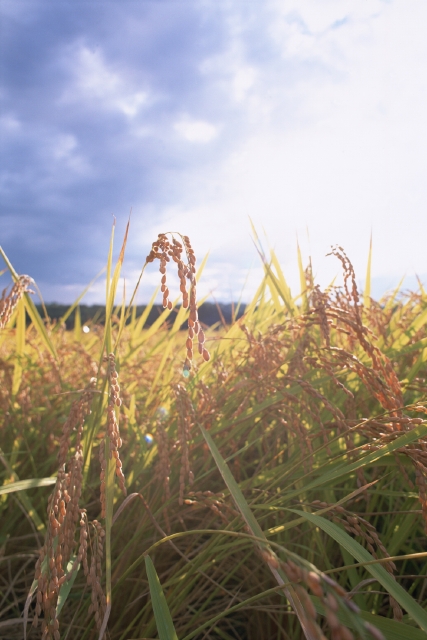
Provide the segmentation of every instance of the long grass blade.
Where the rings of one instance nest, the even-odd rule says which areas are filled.
[[[23,298],[25,303],[26,310],[29,316],[31,321],[41,338],[42,342],[47,350],[49,351],[56,361],[58,358],[57,353],[54,345],[46,329],[45,324],[38,311],[33,301],[30,296],[26,293]]]
[[[372,250],[372,234],[371,234],[369,251],[366,275],[364,292],[363,297],[363,302],[365,309],[369,309],[371,301],[371,272]]]
[[[172,619],[166,600],[165,596],[156,571],[150,557],[147,555],[145,558],[145,563],[149,585],[152,604],[160,640],[179,640],[175,630]]]
[[[275,555],[270,546],[258,522],[252,512],[239,487],[211,437],[209,433],[200,425],[199,426],[201,431],[224,481],[225,482],[236,505],[253,536],[265,540],[265,544],[258,542],[257,546],[271,557],[275,559]],[[306,625],[307,616],[296,592],[291,586],[285,586],[289,581],[283,569],[277,568],[272,564],[268,564],[269,568],[277,581],[279,585],[283,585],[283,591],[294,610],[298,618],[307,640],[314,640],[318,636]]]
[[[1,486],[0,487],[0,495],[23,491],[30,489],[41,487],[50,486],[56,483],[56,478],[46,477],[47,478],[33,479],[21,480]]]
[[[423,424],[418,426],[391,442],[385,445],[378,450],[364,456],[355,462],[351,463],[341,464],[329,470],[327,470],[318,478],[310,482],[305,485],[305,491],[310,490],[319,486],[325,484],[335,481],[359,469],[376,462],[398,449],[404,447],[414,441],[423,438],[427,435],[427,425]],[[298,493],[298,491],[288,493],[290,496]]]
[[[44,345],[55,359],[57,359],[57,355],[56,350],[48,334],[44,323],[33,301],[28,293],[25,293],[23,297],[26,310],[33,324],[40,336]],[[15,283],[19,277],[1,246],[0,247],[0,254],[8,268]]]
[[[74,322],[74,338],[76,342],[80,342],[82,338],[82,330],[81,315],[80,308],[77,304],[75,311]]]
[[[76,559],[76,555],[72,555],[67,565],[65,572],[67,579],[61,587],[58,595],[58,599],[56,611],[56,616],[59,617],[62,609],[68,597],[77,576],[78,572],[80,568],[80,562],[74,571],[72,571],[73,566]]]
[[[82,292],[73,303],[67,310],[53,328],[52,331],[53,334],[57,332],[65,323],[68,318],[69,318],[86,294],[91,288],[93,285],[105,271],[107,267],[103,267],[100,271],[90,282],[83,290]]]
[[[408,613],[424,632],[427,632],[427,613],[390,575],[380,564],[367,564],[366,569],[395,599]],[[372,555],[337,525],[320,516],[294,509],[288,509],[321,529],[330,536],[343,547],[356,559],[360,562],[370,562],[374,559]]]
[[[16,342],[12,388],[12,396],[16,397],[20,387],[22,378],[23,368],[23,361],[25,349],[26,325],[26,314],[25,303],[22,298],[17,305],[16,328]]]
[[[5,457],[4,453],[0,448],[0,459],[7,471],[13,481],[12,483],[3,485],[4,493],[9,493],[6,488],[14,485],[18,485],[17,495],[16,497],[22,505],[29,517],[33,522],[37,530],[41,533],[45,533],[45,525],[44,523],[38,514],[32,502],[26,493],[26,488],[19,488],[21,482],[34,482],[34,479],[21,481],[18,476]]]
[[[359,614],[364,621],[370,623],[382,632],[387,640],[425,640],[426,635],[424,631],[400,622],[367,612],[362,610]],[[315,596],[310,597],[318,613],[325,616],[325,607],[319,598]],[[336,614],[339,620],[347,625],[352,628],[352,621],[339,610]]]
[[[297,241],[297,246],[298,266],[300,282],[301,309],[301,313],[307,313],[308,308],[307,285],[305,271],[303,265],[301,252],[300,247]]]
[[[111,574],[112,568],[112,547],[111,532],[113,516],[113,507],[115,483],[115,459],[110,457],[110,440],[108,436],[105,437],[105,458],[106,462],[105,477],[105,501],[106,505],[105,528],[105,553],[106,599],[107,606],[103,622],[103,627],[107,626],[109,614],[111,610],[112,602]],[[129,222],[128,222],[119,256],[110,282],[112,266],[113,241],[114,237],[114,224],[112,230],[109,254],[107,264],[107,282],[106,289],[107,293],[106,306],[106,314],[104,336],[100,357],[100,365],[102,362],[105,347],[108,354],[113,352],[112,316],[114,305],[121,269],[124,259],[125,252],[129,229]],[[117,407],[116,412],[117,422],[119,419],[119,411]]]

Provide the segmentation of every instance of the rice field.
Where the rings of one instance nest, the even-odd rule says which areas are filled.
[[[427,292],[397,290],[378,301],[370,297],[370,265],[361,295],[350,259],[339,246],[331,251],[342,271],[341,281],[323,290],[314,282],[310,265],[305,269],[299,253],[300,291],[293,296],[274,253],[260,253],[265,275],[256,294],[237,321],[206,327],[198,318],[197,282],[204,277],[188,236],[162,234],[156,239],[142,271],[151,263],[158,268],[164,311],[152,325],[145,325],[157,292],[141,316],[136,314],[135,294],[129,304],[117,304],[119,278],[125,255],[127,232],[116,264],[113,260],[113,233],[107,260],[105,319],[82,326],[77,299],[60,321],[51,321],[35,309],[31,277],[18,275],[4,253],[0,251],[13,282],[0,299],[0,638],[58,640],[178,640],[321,640],[422,640],[427,634],[427,420]],[[179,278],[179,291],[168,290],[168,276],[173,269]],[[67,332],[64,321],[73,316],[75,328]]]

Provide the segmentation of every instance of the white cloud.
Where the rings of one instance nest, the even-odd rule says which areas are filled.
[[[174,129],[179,136],[189,142],[202,143],[206,143],[210,142],[217,137],[219,129],[210,123],[202,120],[193,120],[187,117],[185,117],[174,124]]]
[[[147,102],[147,93],[139,91],[126,97],[122,99],[117,99],[117,105],[120,110],[127,116],[131,118],[137,115],[140,110]]]
[[[124,212],[133,207],[132,233],[143,246],[161,231],[174,228],[190,235],[199,259],[210,249],[211,257],[200,287],[214,290],[218,300],[234,296],[252,264],[256,265],[247,290],[254,291],[260,271],[257,255],[251,243],[249,215],[261,233],[264,227],[293,285],[297,288],[296,233],[306,256],[311,253],[321,281],[326,284],[340,268],[333,259],[323,257],[333,242],[343,245],[363,278],[371,229],[374,237],[373,277],[427,272],[425,253],[427,190],[425,175],[427,167],[427,75],[424,68],[427,57],[427,4],[418,0],[321,0],[267,0],[263,3],[202,1],[200,24],[215,12],[215,22],[207,37],[203,29],[192,41],[193,47],[181,50],[181,39],[166,38],[175,17],[171,12],[164,30],[156,8],[144,15],[144,29],[157,35],[141,49],[141,62],[158,93],[134,79],[140,76],[138,47],[131,38],[142,24],[130,17],[132,28],[101,37],[101,48],[88,47],[97,29],[89,23],[84,36],[63,48],[60,63],[69,79],[59,106],[51,123],[44,112],[14,115],[15,103],[0,121],[3,131],[11,138],[24,130],[48,167],[33,184],[50,208],[71,211],[76,172],[86,179],[117,167],[117,178],[105,198]],[[23,172],[12,167],[3,177],[3,190],[17,192]],[[123,116],[129,127],[109,137],[117,113]],[[130,35],[118,60],[112,53],[124,34]],[[86,158],[95,158],[94,147],[98,152],[97,165],[91,168]],[[156,278],[146,275],[147,295]],[[179,13],[179,30],[185,23],[186,9]],[[86,181],[88,211],[93,206]],[[78,129],[85,118],[84,139]],[[86,124],[100,120],[91,132]],[[311,234],[311,248],[306,238],[306,226]],[[61,130],[57,116],[65,117]],[[149,109],[158,100],[160,109]],[[43,94],[42,108],[49,102]]]
[[[427,168],[427,76],[423,65],[427,55],[427,5],[397,0],[393,3],[325,2],[271,2],[270,31],[274,36],[282,58],[261,62],[247,75],[247,97],[242,106],[242,116],[252,123],[240,145],[218,167],[196,168],[183,181],[183,204],[158,212],[167,227],[182,229],[189,234],[200,255],[211,249],[213,265],[227,283],[228,273],[241,281],[255,252],[251,246],[249,214],[260,232],[264,227],[292,282],[297,289],[296,233],[307,257],[311,253],[320,280],[326,285],[340,270],[334,258],[324,258],[332,243],[342,244],[353,261],[360,279],[364,277],[371,229],[374,237],[373,274],[375,278],[413,273],[426,274],[425,250],[427,191],[425,172]],[[203,72],[228,86],[231,96],[240,69],[244,78],[248,66],[241,43],[232,42],[224,55],[204,61]],[[293,82],[286,75],[299,60],[305,65]],[[225,295],[224,284],[215,286]],[[157,223],[156,232],[163,230]],[[309,230],[311,245],[306,238]]]
[[[246,98],[249,91],[254,85],[256,78],[256,72],[254,68],[246,65],[243,65],[235,69],[232,79],[232,94],[236,102],[240,103]]]
[[[64,167],[73,174],[84,174],[87,178],[92,172],[90,164],[79,149],[79,144],[75,136],[71,134],[53,134],[50,139],[45,141],[44,154],[53,158],[55,162],[51,166],[51,170],[55,175],[58,170],[63,174]],[[65,180],[74,180],[71,174],[67,177],[62,177],[61,181],[63,185]]]
[[[98,109],[118,111],[130,119],[134,118],[149,101],[149,91],[134,86],[123,71],[113,68],[107,64],[100,49],[92,50],[79,43],[66,51],[66,63],[71,69],[74,79],[72,85],[68,87],[61,97],[60,102],[84,102]]]

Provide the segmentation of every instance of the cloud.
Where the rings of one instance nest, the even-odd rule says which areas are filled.
[[[326,283],[338,270],[333,260],[324,258],[332,242],[344,245],[360,274],[364,272],[371,228],[374,236],[374,276],[386,278],[409,272],[427,273],[424,259],[427,147],[425,120],[427,85],[423,62],[427,54],[427,6],[396,0],[389,2],[267,0],[263,3],[220,3],[208,0],[204,2],[106,3],[100,12],[98,3],[81,4],[77,13],[73,3],[48,4],[35,1],[27,15],[5,2],[5,57],[1,91],[2,171],[0,175],[2,242],[19,270],[31,273],[55,295],[60,295],[62,283],[71,291],[88,281],[104,264],[113,213],[117,218],[117,238],[121,234],[132,206],[132,228],[128,251],[129,274],[137,272],[155,234],[166,229],[182,230],[190,236],[199,256],[210,250],[210,262],[205,277],[218,298],[232,296],[254,263],[258,272],[250,278],[249,289],[253,291],[260,269],[250,236],[249,215],[261,233],[264,227],[291,281],[297,283],[295,240],[297,233],[306,255],[312,253],[321,280]]]
[[[275,74],[276,84],[268,79],[269,92],[261,68],[255,69],[248,95],[253,91],[255,98],[245,112],[260,126],[248,129],[230,153],[215,167],[193,169],[190,179],[183,181],[183,192],[192,194],[185,205],[162,209],[160,217],[166,227],[181,228],[192,234],[203,255],[208,250],[215,254],[216,267],[225,279],[232,258],[232,276],[240,278],[248,269],[253,253],[249,231],[248,215],[252,217],[260,233],[264,229],[276,249],[293,286],[297,288],[296,233],[307,255],[313,255],[315,268],[323,284],[328,284],[339,271],[339,266],[332,258],[324,258],[331,244],[338,243],[345,246],[362,278],[365,272],[370,233],[374,233],[374,274],[378,282],[397,280],[407,269],[426,274],[422,236],[414,237],[413,230],[424,225],[422,212],[427,193],[422,174],[427,164],[426,130],[422,113],[426,106],[425,82],[418,80],[421,72],[419,53],[426,47],[421,24],[416,30],[403,5],[392,7],[377,3],[366,11],[337,13],[331,9],[328,20],[318,13],[313,3],[306,3],[306,15],[286,14],[283,19],[300,37],[302,44],[283,35],[279,57],[274,58],[267,72]],[[222,57],[214,57],[203,64],[203,71],[213,75],[222,73],[222,80],[231,89],[238,64],[222,65],[243,48],[236,46]],[[295,58],[311,64],[289,82],[277,81]],[[161,224],[155,223],[153,233],[163,230]],[[394,50],[391,44],[400,39],[400,47]],[[277,27],[278,21],[272,19],[270,28]],[[312,241],[307,240],[307,228]]]
[[[206,143],[210,142],[218,136],[218,128],[208,122],[201,120],[193,120],[187,117],[185,117],[174,124],[174,129],[178,135],[187,141],[198,143]]]
[[[123,71],[115,70],[109,67],[104,58],[103,52],[98,48],[93,51],[79,41],[64,51],[64,63],[69,69],[73,78],[70,84],[68,84],[59,100],[59,105],[76,102],[82,103],[92,110],[106,110],[117,111],[129,118],[134,118],[149,101],[149,91],[130,86]]]

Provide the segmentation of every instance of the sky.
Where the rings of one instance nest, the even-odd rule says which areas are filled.
[[[252,240],[251,218],[266,250],[274,248],[294,294],[298,293],[297,241],[306,264],[311,255],[316,280],[324,287],[340,272],[338,260],[326,256],[332,245],[342,245],[351,259],[363,289],[371,232],[373,240],[373,293],[378,297],[406,276],[405,286],[416,287],[416,276],[427,283],[426,239],[427,235],[427,2],[421,0],[84,0],[0,0],[0,243],[17,271],[34,277],[46,302],[71,303],[105,264],[114,218],[117,253],[131,211],[131,225],[123,274],[129,291],[158,232],[176,231],[189,236],[199,260],[210,253],[199,287],[199,295],[211,294],[217,301],[250,300],[260,281],[263,270]],[[139,301],[147,301],[160,278],[155,265],[144,273]],[[86,303],[104,303],[106,290],[101,277],[86,296]]]

